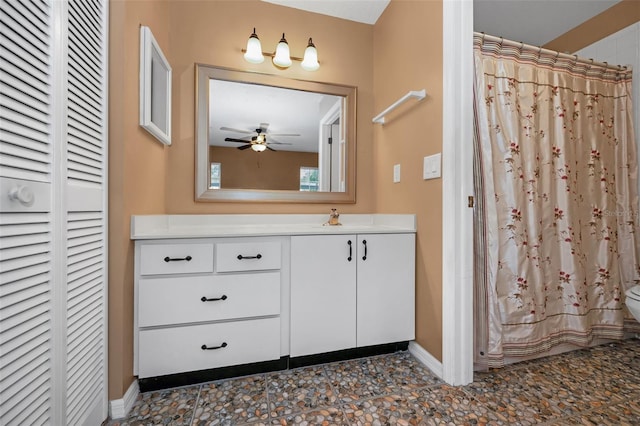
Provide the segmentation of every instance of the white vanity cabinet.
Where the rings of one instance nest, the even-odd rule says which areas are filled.
[[[146,378],[279,359],[281,355],[281,273],[283,238],[263,237],[234,239],[142,240],[136,242],[136,271],[135,284],[136,306],[136,373],[141,379]]]
[[[400,349],[414,337],[415,285],[415,215],[341,215],[342,226],[324,226],[326,215],[156,215],[132,217],[131,237],[135,242],[134,375],[138,376],[141,390],[146,391],[321,362],[333,357],[342,359]]]
[[[415,234],[411,233],[385,234],[291,236],[291,308],[290,357],[302,356],[345,349],[412,340],[415,332]]]

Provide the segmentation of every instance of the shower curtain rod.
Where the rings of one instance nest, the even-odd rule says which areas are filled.
[[[618,70],[627,69],[627,66],[617,65],[612,65],[605,62],[599,62],[592,59],[584,59],[574,55],[559,52],[528,44],[490,35],[480,32],[474,32],[474,36],[482,37],[482,43],[486,40],[494,42],[498,42],[502,45],[507,45],[513,47],[519,47],[520,49],[537,50],[539,54],[542,53],[549,55],[556,55],[556,57],[573,60],[579,63],[598,66],[610,69],[616,69]]]

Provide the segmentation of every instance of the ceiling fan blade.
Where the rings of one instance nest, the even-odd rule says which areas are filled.
[[[224,141],[227,142],[245,143],[250,143],[250,141],[248,140],[239,139],[235,138],[225,138]]]
[[[270,124],[268,123],[260,123],[259,128],[261,129],[262,133],[267,133],[268,128]]]
[[[233,128],[225,127],[220,127],[220,130],[226,131],[230,131],[238,133],[242,133],[251,134],[255,132],[253,131],[245,130]]]
[[[269,133],[270,136],[279,136],[294,137],[301,136],[300,134],[286,133]]]
[[[272,148],[267,145],[266,148],[271,151],[277,152],[276,150]]]
[[[251,146],[251,144],[246,144],[246,145],[238,147],[236,148],[240,150],[245,150],[250,148]]]
[[[269,138],[269,142],[266,143],[270,143],[273,144],[288,145],[292,145],[292,143],[286,143],[278,141],[272,138]]]

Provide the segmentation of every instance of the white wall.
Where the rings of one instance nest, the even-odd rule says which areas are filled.
[[[634,119],[634,126],[637,150],[640,164],[640,22],[637,22],[599,41],[576,52],[577,55],[584,58],[593,58],[595,61],[606,62],[610,64],[630,66],[633,68],[633,81],[632,85],[633,95]]]

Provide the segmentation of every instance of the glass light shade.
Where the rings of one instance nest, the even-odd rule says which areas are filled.
[[[291,66],[292,62],[290,56],[290,52],[288,44],[283,33],[282,39],[280,41],[277,46],[275,55],[273,59],[273,63],[278,66],[284,68]]]
[[[251,145],[251,149],[257,152],[261,152],[267,149],[265,144],[257,143]]]
[[[247,62],[258,64],[264,62],[264,57],[262,53],[262,49],[260,41],[255,32],[255,27],[253,32],[248,40],[247,45],[246,51],[244,57]]]
[[[307,47],[305,50],[304,57],[301,66],[304,70],[309,71],[314,71],[319,69],[319,65],[317,57],[317,51],[313,43],[311,37]]]

